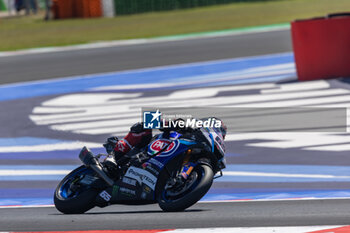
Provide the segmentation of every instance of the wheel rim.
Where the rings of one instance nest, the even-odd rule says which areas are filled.
[[[185,185],[185,189],[182,190],[176,193],[177,192],[168,192],[173,190],[169,189],[164,189],[162,193],[163,200],[167,202],[171,202],[181,198],[185,196],[191,192],[199,183],[203,177],[204,175],[204,170],[202,169],[198,169],[198,168],[194,170],[186,181]],[[194,179],[195,180],[190,180],[190,178]]]
[[[82,180],[85,176],[85,175],[92,174],[92,172],[91,170],[86,168],[87,167],[84,167],[71,174],[67,177],[66,178],[64,182],[59,189],[58,194],[61,198],[66,199],[70,199],[75,197],[79,195],[82,191],[86,190],[87,187],[79,188],[75,190],[72,189],[75,184]]]

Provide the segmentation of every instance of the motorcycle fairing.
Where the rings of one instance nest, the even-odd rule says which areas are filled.
[[[144,183],[139,183],[137,179],[132,178],[123,176],[124,177],[114,183],[113,187],[109,187],[101,192],[100,193],[104,191],[108,193],[112,198],[108,201],[99,195],[97,195],[96,202],[98,206],[102,207],[108,205],[109,203],[114,204],[135,204],[139,202],[141,203],[154,203],[154,191]],[[133,167],[134,170],[137,167]]]
[[[215,147],[221,155],[224,156],[225,152],[224,140],[221,133],[220,133],[213,128],[201,128],[200,130],[214,150]]]
[[[147,152],[155,150],[150,148],[155,141],[161,140],[160,142],[167,146],[173,143],[172,148],[164,151],[152,158],[151,158],[139,166],[130,166],[123,177],[112,187],[107,188],[105,191],[109,193],[112,197],[110,203],[127,203],[130,201],[136,201],[134,202],[143,201],[153,203],[155,200],[156,189],[161,172],[165,169],[168,163],[180,154],[185,152],[192,146],[196,144],[196,142],[180,139],[171,140],[160,135],[159,135],[156,140],[149,144]],[[107,205],[105,200],[98,196],[97,198],[97,202],[101,202]],[[177,138],[181,135],[177,133],[172,135],[173,138]]]

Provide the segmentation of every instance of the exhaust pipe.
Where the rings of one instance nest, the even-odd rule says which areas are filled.
[[[114,185],[114,181],[106,175],[107,174],[103,171],[102,167],[97,158],[95,158],[93,154],[87,147],[83,147],[83,148],[80,153],[79,156],[80,159],[86,167],[89,167],[97,173],[108,185],[112,186]]]

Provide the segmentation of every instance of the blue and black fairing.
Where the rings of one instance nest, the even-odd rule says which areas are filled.
[[[157,195],[160,191],[158,187],[162,187],[170,175],[170,171],[174,171],[184,159],[186,153],[185,152],[194,147],[198,147],[198,143],[193,140],[182,138],[182,134],[176,132],[160,133],[147,147],[147,154],[152,158],[141,164],[134,164],[128,168],[128,170],[125,175],[115,182],[115,185],[106,190],[112,197],[111,203],[124,203],[128,204],[133,203],[151,203],[156,202]],[[149,182],[137,180],[138,173],[146,179],[154,177],[155,186],[152,188]],[[158,151],[153,146],[158,143],[160,147],[156,148]],[[132,176],[128,176],[128,172],[132,172]],[[99,199],[100,202],[104,200]]]

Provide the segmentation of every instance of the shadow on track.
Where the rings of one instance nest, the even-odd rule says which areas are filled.
[[[130,211],[114,212],[110,211],[106,212],[89,212],[82,214],[60,214],[62,213],[48,214],[51,215],[78,215],[76,216],[83,215],[97,215],[118,214],[143,214],[162,213],[185,213],[198,212],[202,212],[207,211],[209,210],[197,209],[190,209],[192,210],[188,210],[177,212],[165,212],[161,210],[154,210],[136,211]]]

